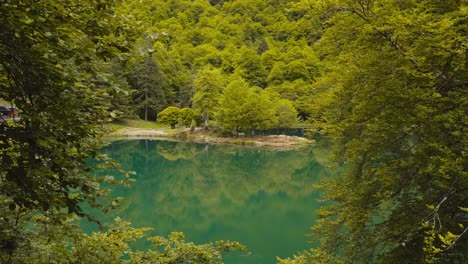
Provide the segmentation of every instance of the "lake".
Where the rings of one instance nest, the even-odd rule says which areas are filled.
[[[114,189],[114,196],[121,196],[127,198],[122,210],[112,212],[104,216],[104,222],[109,221],[117,216],[129,221],[136,227],[152,227],[156,229],[151,234],[165,235],[172,231],[180,231],[185,233],[187,241],[202,243],[218,240],[237,240],[247,246],[251,254],[229,253],[224,259],[226,264],[243,263],[276,263],[276,255],[283,258],[292,256],[296,252],[311,248],[307,235],[316,219],[314,211],[319,207],[319,191],[314,187],[324,178],[333,177],[336,173],[327,160],[328,154],[327,148],[313,147],[306,147],[294,150],[276,150],[248,147],[175,142],[143,139],[114,141],[102,151],[122,164],[124,169],[136,171],[135,181],[130,188],[119,186]],[[148,245],[141,241],[137,246],[143,248]]]

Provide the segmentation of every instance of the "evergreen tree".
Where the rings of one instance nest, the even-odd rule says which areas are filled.
[[[133,99],[135,106],[135,110],[142,119],[146,120],[151,119],[155,119],[157,113],[174,102],[174,92],[166,88],[164,84],[164,77],[159,65],[154,60],[152,57],[148,57],[141,62],[136,63],[133,67],[128,77],[129,83],[134,90]]]

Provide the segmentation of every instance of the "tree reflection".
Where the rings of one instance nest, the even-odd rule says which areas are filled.
[[[126,197],[128,204],[124,211],[117,213],[138,226],[153,226],[161,232],[182,231],[186,233],[189,239],[199,242],[218,239],[230,239],[246,243],[252,251],[268,252],[291,254],[296,250],[307,247],[305,235],[314,220],[314,209],[317,205],[318,193],[314,186],[321,178],[332,176],[334,172],[315,159],[317,154],[323,156],[319,149],[309,148],[282,151],[222,145],[210,145],[207,152],[204,144],[141,140],[114,142],[103,151],[121,163],[123,167],[137,172],[137,181],[131,189],[117,188],[114,195]],[[292,252],[285,252],[289,247]]]

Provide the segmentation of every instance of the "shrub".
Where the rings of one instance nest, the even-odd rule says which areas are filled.
[[[164,109],[164,110],[159,113],[158,112],[157,118],[160,123],[166,124],[170,125],[172,129],[174,129],[179,120],[179,118],[181,114],[181,109],[178,109],[180,108],[173,106],[171,106]]]

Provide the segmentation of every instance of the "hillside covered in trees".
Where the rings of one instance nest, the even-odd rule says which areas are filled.
[[[323,182],[324,199],[331,202],[318,212],[320,219],[312,229],[312,237],[320,246],[279,262],[286,263],[467,263],[468,240],[467,114],[468,110],[467,3],[463,0],[276,0],[193,0],[54,1],[8,0],[0,2],[0,98],[21,110],[21,120],[0,122],[0,261],[10,263],[74,263],[79,260],[118,262],[126,250],[135,262],[177,263],[192,260],[202,264],[221,259],[222,250],[243,249],[239,244],[220,243],[197,246],[185,242],[180,234],[152,239],[156,246],[167,246],[165,252],[132,252],[127,244],[142,236],[145,230],[132,228],[120,220],[107,234],[90,236],[79,232],[69,221],[77,217],[92,217],[82,210],[83,203],[109,210],[117,206],[120,199],[110,198],[100,183],[130,184],[127,180],[117,181],[111,176],[99,177],[90,172],[97,167],[119,167],[98,152],[106,125],[113,118],[138,116],[143,119],[171,118],[162,111],[169,107],[184,108],[185,116],[193,117],[199,125],[209,127],[213,124],[231,131],[295,126],[299,122],[305,122],[335,142],[336,163],[347,166],[344,175]],[[191,125],[190,118],[185,118],[182,125]],[[90,159],[101,161],[89,165]]]
[[[310,103],[314,93],[312,84],[319,75],[319,66],[318,53],[310,46],[318,39],[320,26],[318,21],[290,1],[134,1],[129,1],[120,6],[119,11],[130,16],[142,32],[136,47],[134,59],[124,75],[131,90],[133,100],[120,100],[115,107],[128,115],[134,113],[145,119],[155,119],[158,113],[170,106],[191,107],[200,119],[199,123],[208,125],[209,120],[215,120],[223,127],[231,129],[262,129],[274,127],[289,127],[297,125],[298,119],[306,119],[311,113]],[[127,108],[123,110],[122,101],[128,102]]]

